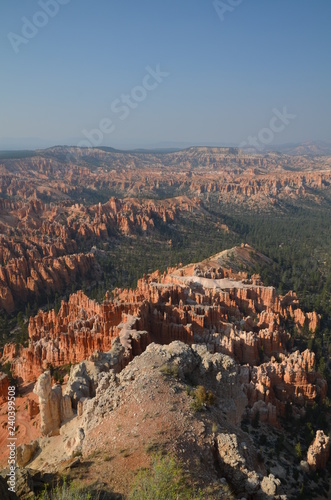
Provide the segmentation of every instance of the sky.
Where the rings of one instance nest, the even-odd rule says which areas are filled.
[[[0,20],[0,58],[1,64],[0,93],[0,149],[46,147],[58,144],[89,146],[142,147],[197,145],[237,145],[257,141],[265,145],[321,140],[331,142],[331,1],[326,0],[168,0],[163,2],[156,0],[2,0]]]

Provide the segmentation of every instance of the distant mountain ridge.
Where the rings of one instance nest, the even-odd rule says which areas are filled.
[[[262,151],[257,151],[254,153],[253,149],[243,148],[232,146],[214,146],[206,145],[181,147],[177,146],[171,147],[131,148],[120,149],[108,146],[101,146],[89,148],[80,148],[76,146],[62,145],[57,145],[46,148],[26,149],[8,149],[0,150],[0,159],[17,158],[21,158],[52,153],[67,152],[73,153],[75,151],[83,154],[85,150],[90,152],[94,150],[109,153],[136,154],[167,154],[185,152],[194,152],[240,154],[255,154],[260,157],[270,152],[297,156],[331,155],[331,142],[325,141],[307,141],[300,143],[289,143],[277,145],[271,145]]]

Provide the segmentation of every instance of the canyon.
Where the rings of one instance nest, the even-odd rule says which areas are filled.
[[[2,362],[12,362],[13,373],[20,383],[34,382],[47,368],[79,363],[88,358],[96,351],[105,352],[110,350],[114,339],[120,337],[122,343],[130,342],[130,353],[127,357],[127,362],[142,352],[150,342],[165,344],[178,340],[189,344],[200,343],[206,344],[210,352],[219,352],[229,355],[243,367],[242,375],[251,406],[262,400],[270,410],[270,419],[275,414],[284,415],[287,400],[302,406],[306,402],[325,397],[327,388],[325,382],[315,370],[315,354],[309,351],[288,353],[292,340],[285,327],[290,321],[298,332],[308,329],[313,334],[319,325],[319,316],[315,313],[304,313],[300,308],[296,295],[292,292],[279,297],[273,287],[263,287],[258,276],[248,281],[246,273],[224,268],[220,265],[231,253],[248,260],[256,252],[246,244],[214,256],[198,264],[170,269],[163,273],[157,271],[138,280],[137,289],[113,289],[112,298],[108,292],[102,304],[88,298],[82,291],[72,294],[67,302],[63,301],[57,315],[54,310],[39,313],[29,321],[29,347],[7,343],[3,349]]]
[[[19,304],[33,303],[36,298],[42,294],[49,296],[66,291],[72,283],[76,283],[79,277],[98,276],[98,266],[95,260],[93,243],[105,241],[118,235],[133,235],[140,232],[147,234],[153,231],[155,224],[166,224],[176,220],[180,212],[193,212],[199,209],[200,201],[181,197],[171,201],[142,201],[131,199],[121,200],[113,198],[106,203],[86,207],[81,204],[76,204],[72,206],[47,204],[35,199],[28,202],[11,202],[3,200],[0,206],[0,307],[11,314]],[[84,244],[90,244],[91,252],[77,253]]]
[[[330,449],[326,428],[316,409],[328,419],[328,362],[325,370],[315,343],[325,340],[325,317],[302,304],[312,289],[299,296],[287,286],[288,277],[285,271],[278,291],[271,281],[283,264],[281,252],[286,238],[277,240],[280,255],[278,263],[247,244],[245,226],[236,223],[236,214],[246,212],[262,221],[266,214],[282,215],[312,208],[318,212],[327,206],[331,182],[331,157],[271,153],[253,154],[233,148],[194,148],[173,152],[121,152],[104,148],[83,149],[60,147],[35,152],[30,158],[0,159],[0,308],[5,329],[19,311],[24,311],[15,328],[3,337],[0,361],[4,373],[0,373],[0,445],[6,441],[6,397],[13,376],[21,397],[18,410],[17,457],[20,469],[59,475],[65,466],[73,463],[82,477],[84,464],[91,460],[93,473],[102,476],[108,488],[116,487],[124,496],[129,491],[123,478],[128,470],[132,473],[152,461],[150,450],[164,451],[182,458],[204,492],[207,484],[216,484],[212,498],[227,498],[219,482],[235,491],[236,498],[294,498],[297,481],[308,482],[313,491],[317,470],[325,491]],[[320,270],[329,264],[322,253],[314,255]],[[28,333],[21,343],[15,337],[24,326]],[[161,265],[157,267],[149,256],[159,252]],[[304,447],[299,462],[295,452],[298,443]],[[111,456],[109,467],[95,456]],[[145,275],[138,266],[137,257],[145,261]],[[217,253],[205,259],[208,248],[217,248]],[[6,466],[6,456],[1,454],[0,463]],[[99,284],[97,301],[92,292]],[[199,455],[200,467],[191,457]],[[129,287],[112,283],[135,283]],[[297,440],[291,428],[299,429]],[[267,269],[268,286],[263,284]]]
[[[319,156],[291,155],[272,153],[250,154],[236,148],[212,148],[198,147],[170,153],[112,151],[106,148],[94,148],[86,149],[57,147],[35,152],[35,157],[17,160],[3,159],[1,165],[1,195],[23,200],[30,197],[47,198],[54,201],[73,199],[88,194],[86,187],[91,191],[112,191],[123,197],[138,196],[149,197],[153,194],[165,194],[170,190],[173,195],[215,193],[223,200],[229,200],[230,195],[236,203],[246,203],[264,206],[271,205],[278,199],[282,200],[288,197],[319,197],[318,192],[329,187],[331,179],[329,156]]]
[[[301,352],[293,346],[287,327],[291,323],[299,334],[309,330],[313,336],[321,318],[315,313],[304,313],[294,292],[281,296],[273,288],[264,286],[258,275],[249,276],[242,268],[243,261],[251,265],[257,259],[269,260],[244,243],[238,247],[217,254],[199,263],[171,268],[162,273],[158,271],[142,277],[134,289],[113,289],[100,305],[81,291],[71,294],[68,301],[62,301],[59,311],[41,311],[29,321],[29,347],[6,344],[2,356],[2,363],[10,363],[16,380],[24,387],[35,387],[28,408],[30,421],[39,433],[38,441],[19,443],[20,464],[40,468],[47,461],[49,471],[57,470],[61,463],[79,452],[88,457],[96,445],[95,430],[113,418],[113,413],[124,401],[118,387],[133,379],[140,383],[142,374],[151,368],[156,381],[155,369],[164,374],[179,377],[179,381],[192,383],[194,377],[221,400],[220,406],[227,416],[222,424],[227,430],[217,436],[219,462],[225,476],[238,492],[264,498],[268,491],[273,491],[273,498],[281,498],[281,483],[276,476],[267,474],[250,460],[244,458],[238,440],[240,423],[245,417],[252,426],[257,414],[261,425],[267,425],[279,432],[289,404],[294,418],[302,418],[308,406],[324,399],[327,393],[327,383],[316,369],[315,354],[307,349]],[[313,470],[325,467],[329,456],[329,440],[320,432],[308,450],[307,467]],[[55,370],[70,367],[62,383],[53,385]],[[242,465],[234,477],[231,463],[236,458]],[[56,452],[51,460],[47,438]],[[255,453],[253,444],[249,444],[251,456]],[[5,390],[6,383],[3,375],[1,388]],[[233,268],[225,266],[232,261]]]
[[[222,216],[222,206],[268,213],[285,210],[289,203],[323,204],[331,185],[331,158],[327,156],[296,156],[276,153],[250,154],[235,148],[195,148],[169,153],[123,152],[99,148],[86,149],[58,147],[36,151],[32,157],[15,159],[3,158],[0,164],[0,309],[10,313],[28,304],[37,304],[42,295],[52,301],[55,295],[70,292],[72,287],[81,288],[83,280],[89,285],[100,278],[100,259],[108,257],[116,243],[126,238],[136,239],[149,237],[166,245],[172,246],[172,236],[182,237],[187,224],[194,224],[194,220],[208,220],[213,231],[231,233]],[[219,213],[217,222],[212,222],[216,209]],[[166,237],[169,227],[173,233]]]

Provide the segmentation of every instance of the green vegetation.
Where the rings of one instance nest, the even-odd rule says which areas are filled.
[[[161,272],[180,263],[184,265],[199,261],[239,243],[240,239],[235,235],[220,231],[217,225],[219,219],[213,216],[190,213],[179,217],[175,224],[171,223],[167,224],[155,218],[153,234],[147,235],[141,233],[134,237],[127,237],[120,235],[110,241],[108,246],[98,242],[94,244],[103,251],[102,255],[97,254],[97,259],[102,271],[100,279],[85,291],[91,298],[102,301],[107,290],[111,290],[116,287],[122,288],[127,287],[136,288],[137,281],[145,274],[153,272],[158,268]],[[90,244],[86,247],[90,249]]]
[[[245,210],[242,207],[216,204],[215,201],[210,204],[213,215],[219,214],[227,225],[233,231],[245,242],[272,259],[272,264],[260,262],[250,273],[259,273],[265,285],[275,287],[278,293],[285,295],[289,290],[293,290],[297,293],[300,303],[300,307],[305,311],[315,311],[321,315],[321,327],[315,332],[306,331],[299,335],[293,324],[288,323],[287,330],[291,333],[292,338],[287,348],[295,347],[301,350],[308,348],[315,352],[316,358],[316,367],[327,380],[329,392],[328,396],[331,398],[331,373],[329,363],[331,351],[331,233],[329,229],[331,206],[331,192],[324,191],[324,198],[320,204],[300,201],[285,204],[270,212],[264,213]],[[259,353],[262,361],[262,352]]]
[[[46,490],[40,494],[37,498],[37,500],[97,500],[99,495],[93,495],[85,489],[80,488],[72,483],[67,483],[65,479],[62,484],[59,484],[53,488],[49,491]]]
[[[165,363],[165,364],[161,366],[160,370],[162,374],[175,378],[178,378],[179,372],[179,366],[172,363]]]
[[[35,156],[38,154],[34,151],[28,150],[1,150],[0,153],[0,160],[11,159],[18,159],[27,158]]]
[[[193,398],[193,402],[192,400],[191,406],[194,411],[202,411],[202,409],[208,405],[213,405],[215,402],[215,396],[212,391],[206,391],[205,387],[201,385],[200,384],[197,388],[190,391],[190,394]]]
[[[138,279],[143,275],[158,269],[162,271],[179,263],[186,264],[199,261],[223,250],[245,242],[272,259],[272,264],[260,262],[250,273],[259,273],[265,285],[274,285],[279,293],[284,294],[291,290],[296,291],[303,311],[315,310],[322,316],[321,327],[315,332],[306,331],[300,335],[289,321],[286,327],[293,337],[286,348],[311,349],[315,354],[315,368],[327,379],[329,391],[328,400],[313,407],[308,407],[306,417],[297,423],[292,417],[292,404],[287,403],[285,409],[285,419],[300,432],[302,446],[307,444],[318,427],[328,432],[326,413],[330,412],[331,386],[330,354],[331,350],[331,233],[329,229],[331,202],[331,192],[325,190],[320,204],[304,200],[284,202],[267,212],[254,212],[238,205],[220,204],[218,195],[208,194],[208,199],[203,199],[203,212],[182,213],[174,222],[166,224],[158,218],[154,219],[153,233],[138,232],[136,236],[124,236],[119,233],[105,241],[95,240],[78,242],[78,251],[89,251],[93,243],[101,252],[97,252],[96,257],[101,269],[100,276],[90,275],[82,280],[80,275],[68,290],[47,297],[41,296],[29,304],[21,304],[22,312],[12,316],[4,313],[0,314],[0,347],[9,340],[26,345],[28,319],[42,305],[59,310],[61,299],[67,299],[69,294],[81,288],[92,298],[102,302],[107,291],[117,287],[135,287]],[[94,202],[105,201],[110,193],[93,191]],[[178,368],[165,366],[163,374],[178,377]],[[175,192],[157,192],[155,198],[175,196]],[[194,404],[197,408],[209,403],[193,396]],[[65,374],[55,372],[55,376],[60,383]],[[229,228],[228,232],[220,229],[220,223],[225,223]],[[264,352],[259,350],[260,362],[264,360]]]
[[[189,479],[183,470],[180,464],[177,463],[175,459],[169,456],[163,457],[158,455],[154,457],[151,470],[147,469],[139,471],[129,495],[129,500],[144,500],[148,499],[159,500],[191,500],[204,498],[201,494],[196,492],[193,486],[189,483]]]
[[[71,363],[62,366],[54,367],[50,364],[48,367],[49,370],[51,375],[57,383],[62,384],[63,384],[65,376],[70,374],[70,370],[72,365],[71,366]]]
[[[26,321],[24,319],[23,314],[20,310],[16,318],[17,322],[17,326],[19,330],[15,337],[15,341],[18,346],[20,344],[27,348],[28,342],[28,317]]]
[[[16,380],[12,373],[11,368],[11,363],[9,362],[5,362],[7,363],[0,363],[0,372],[2,372],[8,375],[9,383],[9,385],[14,386],[18,385],[17,384]]]
[[[226,222],[243,240],[273,260],[272,265],[262,263],[255,269],[261,276],[265,284],[275,286],[282,295],[291,289],[296,291],[302,304],[306,310],[316,310],[324,315],[331,316],[331,234],[329,230],[329,224],[331,201],[323,205],[296,206],[290,205],[276,213],[262,214],[242,210],[230,215],[228,207],[222,207],[222,214],[224,215],[224,209],[229,215],[224,216]]]
[[[302,454],[301,443],[299,442],[297,442],[296,446],[295,444],[295,449],[296,455],[299,461],[302,459]]]

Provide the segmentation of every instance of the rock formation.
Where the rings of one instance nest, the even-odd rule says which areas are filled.
[[[254,278],[255,284],[240,272],[219,266],[224,260],[224,252],[196,265],[170,269],[165,273],[156,272],[139,280],[136,290],[114,289],[112,300],[108,294],[102,305],[90,299],[82,292],[73,293],[67,302],[62,302],[58,315],[53,311],[39,313],[29,322],[29,346],[18,351],[7,344],[3,354],[4,360],[12,360],[15,374],[21,381],[33,381],[50,366],[75,364],[94,356],[104,357],[104,363],[110,364],[118,372],[135,356],[142,353],[151,341],[167,344],[177,339],[188,344],[199,343],[206,345],[211,353],[219,352],[230,356],[241,365],[241,376],[253,415],[258,410],[266,421],[276,424],[277,416],[284,416],[286,402],[301,406],[307,402],[326,397],[327,384],[314,369],[315,359],[313,352],[287,352],[290,338],[285,326],[290,320],[299,329],[302,324],[315,324],[319,319],[316,315],[302,312],[295,294],[289,293],[283,297],[277,295],[274,287],[264,287],[258,278]],[[107,356],[93,352],[106,353],[113,345],[118,347],[116,362],[107,360]],[[246,259],[251,251],[250,247],[243,247],[237,251]],[[91,397],[91,386],[83,390],[81,397]],[[75,407],[79,398],[72,395],[77,391],[72,387],[71,394]],[[77,370],[86,370],[82,364]],[[114,344],[116,337],[120,342]]]
[[[92,244],[99,240],[105,241],[116,234],[131,235],[141,231],[147,233],[154,230],[155,225],[174,221],[181,212],[187,212],[199,207],[200,201],[180,198],[171,201],[139,201],[134,199],[120,200],[112,197],[109,202],[88,207],[79,204],[58,206],[45,204],[38,200],[32,200],[28,202],[6,203],[0,199],[0,269],[0,308],[12,313],[16,306],[31,302],[42,293],[46,295],[60,293],[77,281],[77,277],[89,277],[92,273],[97,276],[97,268],[94,254],[96,247],[92,246],[92,253],[78,253],[79,248],[88,243]]]
[[[22,467],[26,466],[35,455],[40,448],[39,445],[39,440],[35,440],[28,444],[23,444],[17,447],[16,452],[16,457],[17,465],[18,467]]]
[[[116,153],[94,150],[88,152],[66,148],[52,148],[33,157],[1,160],[0,171],[0,307],[10,313],[27,302],[33,302],[41,294],[59,293],[76,280],[77,275],[87,278],[96,271],[93,253],[85,253],[86,246],[94,248],[96,242],[106,242],[113,237],[152,233],[163,225],[175,223],[183,215],[194,213],[204,214],[211,196],[215,202],[247,206],[254,210],[271,210],[289,200],[305,199],[319,203],[331,183],[331,157],[312,157],[270,154],[247,154],[233,148],[192,148],[170,154]],[[109,193],[109,200],[105,203],[84,203],[87,191],[95,197],[96,192]],[[296,321],[306,328],[306,318],[297,314]],[[220,221],[218,228],[228,231],[227,226]],[[308,318],[312,327],[316,324],[316,318]],[[103,167],[94,168],[95,162]],[[172,198],[164,199],[166,193]]]
[[[28,399],[28,414],[30,419],[32,419],[37,415],[39,414],[39,405],[34,400]]]
[[[271,474],[267,475],[263,466],[258,463],[256,451],[248,435],[239,430],[236,426],[241,420],[247,401],[244,394],[236,364],[229,356],[218,353],[212,354],[202,345],[189,346],[179,341],[175,341],[163,346],[152,343],[148,346],[142,355],[138,356],[117,375],[112,369],[100,373],[95,396],[91,398],[84,398],[79,430],[80,440],[79,445],[84,456],[88,457],[93,450],[100,445],[100,434],[106,435],[106,430],[118,423],[118,432],[127,419],[130,426],[136,424],[135,428],[140,429],[140,412],[145,413],[144,408],[148,405],[148,414],[154,423],[159,412],[159,403],[163,409],[165,419],[170,425],[169,433],[173,436],[177,426],[183,426],[181,433],[187,434],[186,440],[182,437],[172,441],[184,454],[186,447],[187,459],[192,461],[190,466],[194,470],[193,456],[201,456],[200,441],[205,439],[203,459],[212,477],[217,467],[217,473],[229,482],[237,494],[260,499],[270,494],[274,498],[281,498],[282,488],[280,480]],[[206,424],[200,424],[200,430],[195,429],[191,443],[189,430],[196,426],[195,418],[188,420],[187,406],[192,396],[185,394],[184,387],[197,381],[212,391],[215,399],[209,408],[213,419],[219,418],[218,422],[223,431],[214,431],[214,445],[207,438],[208,433]],[[79,440],[76,436],[65,444],[66,449],[71,450],[73,445]],[[175,404],[175,397],[181,398],[181,404]],[[217,456],[213,458],[211,451],[213,445]],[[159,390],[162,394],[162,399],[155,397]],[[217,408],[223,409],[220,418]],[[158,440],[162,440],[162,433],[158,433]],[[127,428],[123,432],[127,435]]]
[[[321,469],[325,469],[330,453],[330,440],[329,436],[326,436],[322,430],[318,430],[314,440],[310,446],[307,453],[307,462],[309,466],[312,470]]]
[[[318,199],[318,193],[328,188],[331,179],[330,168],[330,156],[299,156],[270,153],[253,154],[233,148],[209,148],[199,147],[166,154],[114,152],[109,152],[93,149],[89,151],[60,147],[41,152],[32,158],[2,160],[0,191],[3,196],[23,200],[42,196],[56,202],[83,198],[87,185],[92,190],[115,192],[121,196],[143,196],[150,198],[168,192],[182,194],[190,193],[202,195],[211,193],[218,195],[221,201],[230,201],[255,207],[272,207],[273,203],[289,199],[305,198]],[[95,169],[94,164],[104,165]],[[11,203],[5,200],[7,206]]]
[[[53,435],[59,432],[60,427],[63,422],[73,416],[70,396],[63,396],[61,386],[57,385],[52,388],[51,385],[51,376],[49,371],[45,371],[39,378],[34,388],[34,393],[38,395],[41,418],[41,434],[44,436]]]

